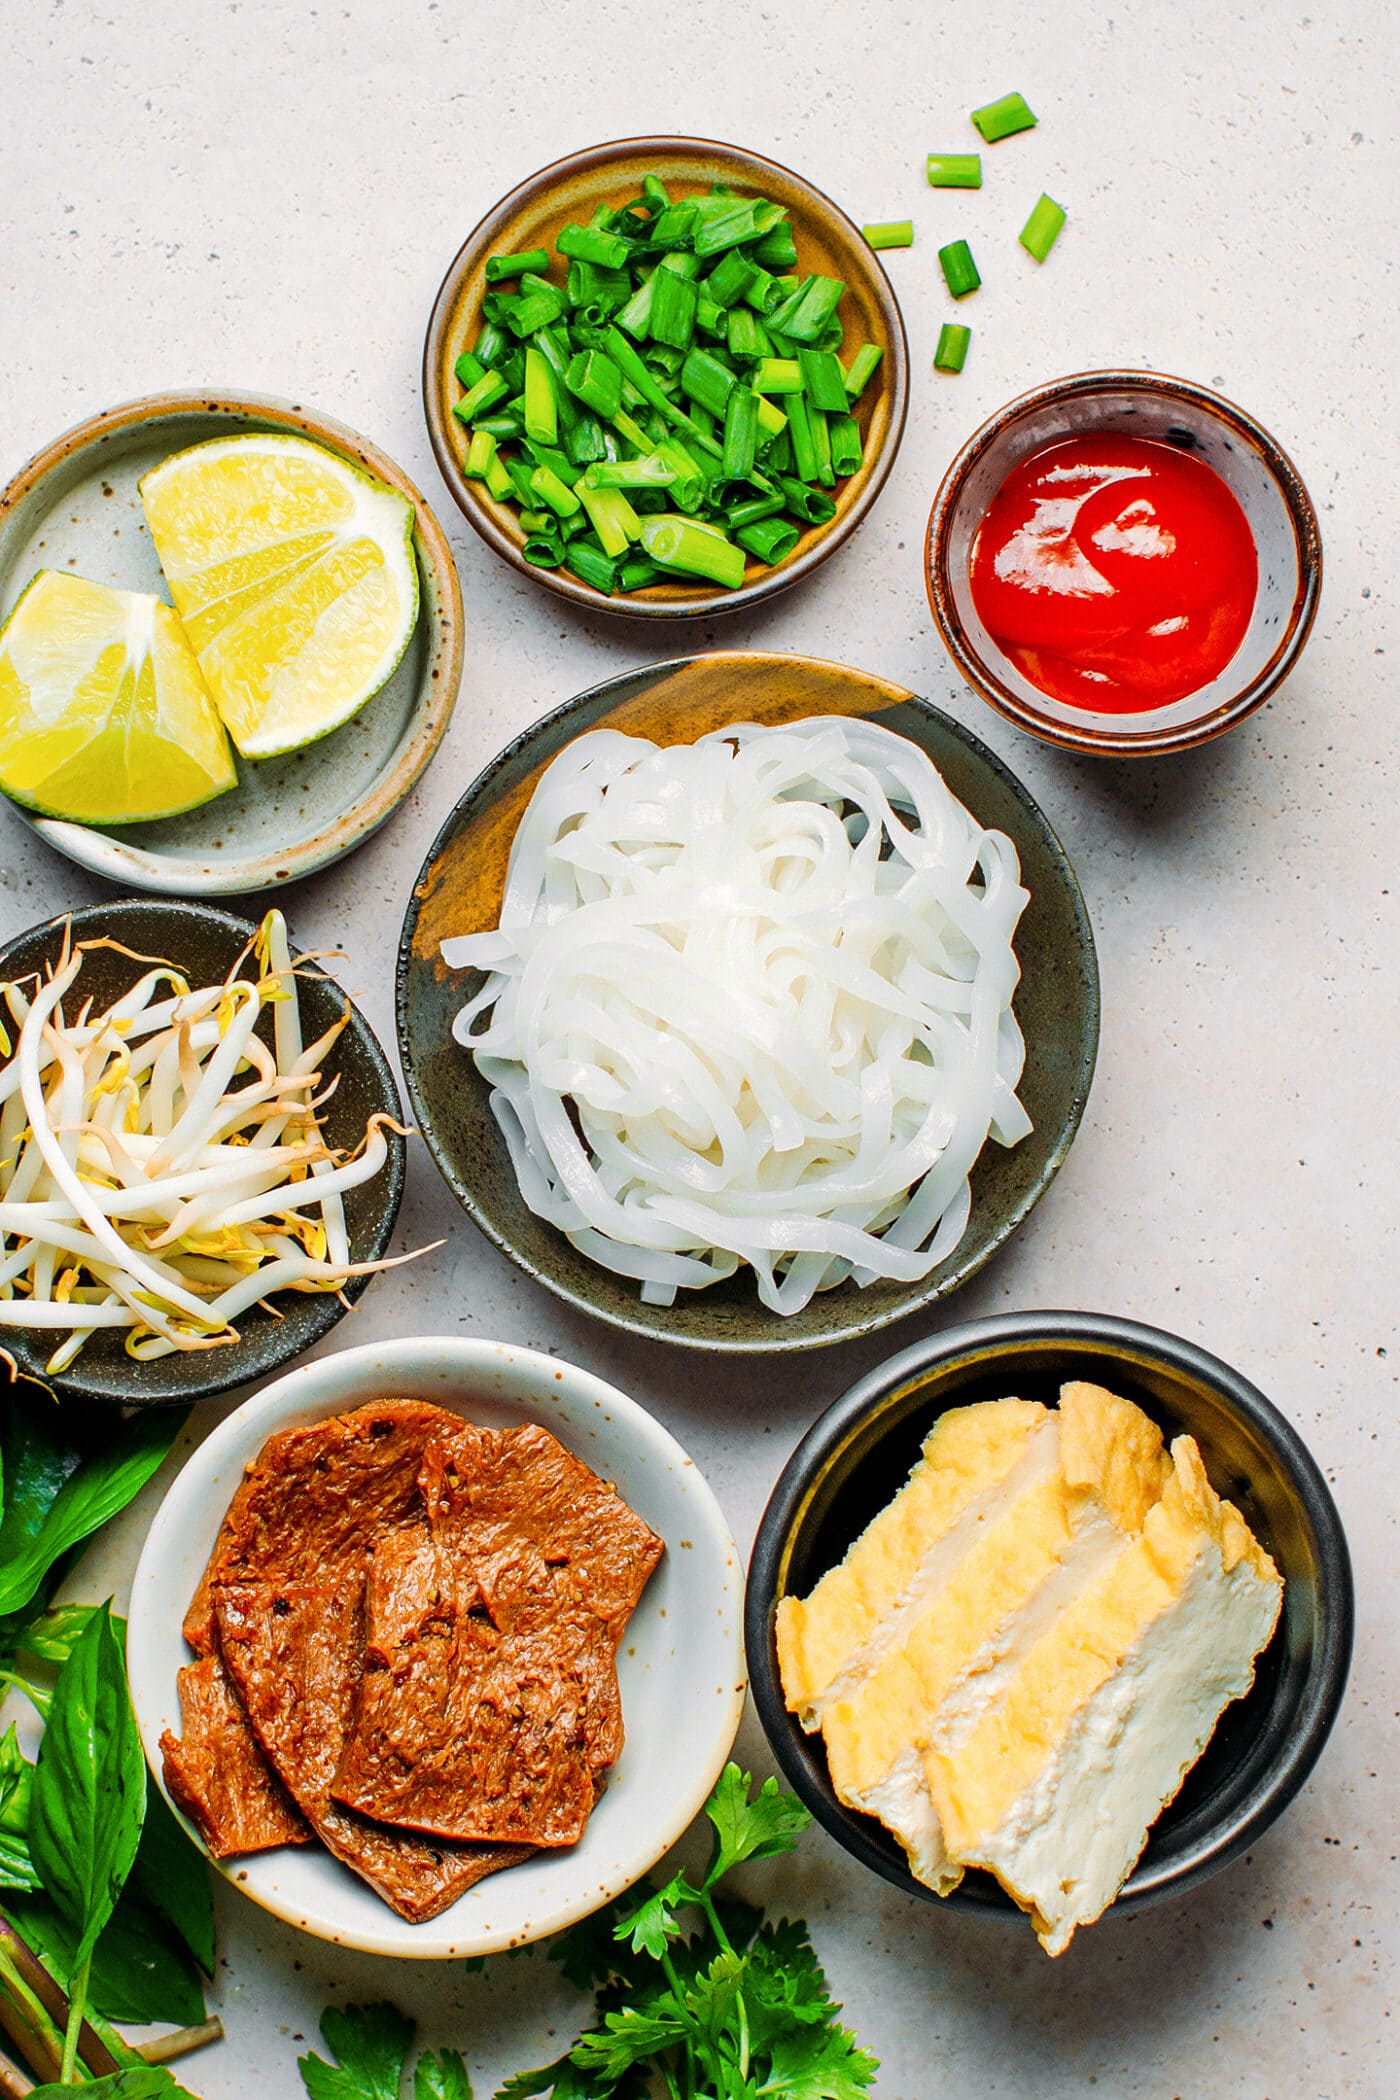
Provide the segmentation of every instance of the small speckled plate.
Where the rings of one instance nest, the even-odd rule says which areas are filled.
[[[463,670],[463,621],[459,582],[445,536],[421,494],[397,465],[364,437],[312,409],[268,398],[210,392],[154,395],[104,412],[58,437],[23,468],[0,494],[0,621],[5,618],[36,571],[46,567],[169,598],[137,494],[141,477],[173,453],[211,439],[250,432],[294,433],[324,446],[407,496],[415,510],[414,543],[420,582],[419,623],[393,676],[357,715],[335,732],[301,751],[266,761],[237,760],[240,783],[229,793],[180,817],[121,827],[92,827],[37,816],[12,803],[12,813],[70,859],[124,886],[198,897],[270,889],[334,863],[370,836],[397,808],[430,761],[450,718]]]
[[[1091,924],[1075,876],[1042,811],[1016,777],[970,732],[917,696],[869,674],[808,658],[718,650],[629,672],[573,699],[526,731],[469,788],[440,831],[419,874],[405,921],[399,956],[398,1023],[403,1066],[416,1122],[450,1187],[478,1226],[531,1276],[571,1304],[641,1335],[699,1348],[740,1352],[796,1350],[852,1339],[926,1307],[964,1282],[1010,1237],[1048,1187],[1069,1149],[1087,1101],[1097,1048],[1100,997]],[[761,1305],[750,1269],[664,1308],[642,1304],[637,1285],[596,1265],[526,1207],[489,1102],[489,1088],[451,1033],[454,1015],[481,981],[474,973],[449,970],[439,957],[442,939],[496,926],[509,852],[520,817],[543,770],[568,743],[599,726],[673,745],[733,722],[789,723],[824,714],[872,716],[928,753],[952,791],[980,821],[1013,839],[1030,899],[1014,942],[1023,974],[1014,1005],[1028,1045],[1020,1094],[1035,1129],[1010,1151],[987,1144],[972,1173],[972,1218],[956,1251],[920,1282],[837,1286],[788,1318]]]
[[[428,1337],[381,1342],[334,1354],[280,1378],[230,1416],[193,1454],[156,1514],[133,1581],[126,1651],[134,1709],[152,1772],[161,1779],[160,1734],[180,1728],[176,1673],[190,1659],[180,1624],[243,1471],[273,1431],[305,1425],[388,1396],[420,1397],[494,1428],[539,1422],[619,1492],[665,1541],[666,1550],[627,1629],[617,1661],[627,1741],[581,1841],[488,1877],[435,1920],[411,1925],[321,1846],[292,1847],[216,1864],[225,1878],[281,1919],[335,1944],[388,1956],[443,1959],[496,1953],[560,1930],[629,1888],[677,1841],[700,1810],[733,1745],[746,1693],[742,1635],[743,1566],[718,1503],[691,1458],[640,1406],[584,1369],[529,1349],[477,1339]]]
[[[238,1318],[239,1343],[208,1351],[178,1352],[141,1363],[127,1355],[121,1330],[95,1333],[68,1371],[48,1381],[57,1391],[121,1406],[184,1405],[280,1370],[326,1335],[375,1278],[370,1271],[350,1278],[341,1293],[281,1292],[274,1315],[256,1306]],[[20,979],[57,961],[67,934],[73,944],[110,939],[140,955],[167,959],[195,986],[222,982],[257,931],[256,923],[216,907],[188,900],[136,897],[88,907],[33,926],[0,949],[0,981]],[[350,1149],[360,1142],[371,1114],[402,1118],[397,1088],[381,1047],[360,1013],[351,1004],[348,1023],[328,1057],[325,1074],[338,1083],[322,1114],[322,1127],[332,1147]],[[390,1131],[388,1157],[379,1175],[346,1192],[344,1205],[351,1255],[356,1262],[374,1261],[388,1249],[402,1196],[406,1141]],[[113,950],[96,950],[86,957],[77,989],[104,1007],[131,987],[147,966]],[[313,1043],[341,1016],[348,1002],[338,984],[316,970],[298,979],[304,1039]],[[60,1336],[6,1327],[0,1337],[25,1373],[39,1380]],[[270,1025],[264,1016],[258,1031],[271,1041]]]

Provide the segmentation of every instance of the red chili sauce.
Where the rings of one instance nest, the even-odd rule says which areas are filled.
[[[1165,442],[1110,434],[1090,435],[1056,442],[1020,462],[1001,484],[978,530],[970,558],[972,601],[990,635],[1035,687],[1063,704],[1096,712],[1135,712],[1164,706],[1207,686],[1235,655],[1248,627],[1259,584],[1257,553],[1244,511],[1221,477],[1195,457]]]

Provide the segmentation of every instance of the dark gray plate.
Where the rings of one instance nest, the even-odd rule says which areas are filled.
[[[126,1355],[120,1331],[100,1332],[89,1341],[68,1372],[47,1381],[60,1392],[136,1405],[190,1402],[267,1375],[287,1365],[325,1335],[346,1310],[338,1295],[284,1292],[276,1299],[281,1320],[255,1307],[238,1319],[239,1343],[218,1350],[178,1353],[143,1364]],[[0,950],[0,979],[18,979],[59,958],[67,924],[74,942],[106,936],[139,953],[169,959],[196,985],[221,981],[256,930],[255,923],[214,907],[186,901],[132,898],[82,909],[30,928]],[[363,1018],[352,1008],[348,1025],[331,1052],[327,1074],[339,1072],[339,1083],[323,1114],[323,1126],[331,1146],[351,1148],[360,1141],[370,1114],[402,1115],[398,1093],[383,1051]],[[356,1261],[374,1260],[386,1250],[404,1187],[404,1140],[390,1134],[388,1158],[380,1174],[345,1195],[345,1209],[351,1253]],[[108,1004],[142,974],[142,966],[110,950],[98,950],[83,964],[82,992]],[[304,1034],[311,1043],[342,1013],[346,996],[330,978],[313,976],[299,981]],[[23,1371],[39,1378],[59,1338],[6,1328],[0,1337]],[[344,1298],[356,1300],[372,1278],[359,1275],[346,1283]]]
[[[1078,884],[1056,837],[1028,792],[988,749],[952,719],[900,688],[845,667],[793,656],[717,651],[632,671],[574,698],[520,736],[468,789],[440,831],[420,872],[404,923],[398,970],[398,1025],[405,1075],[418,1126],[450,1187],[479,1227],[535,1279],[569,1302],[638,1334],[697,1347],[752,1352],[810,1348],[872,1332],[950,1292],[976,1271],[1026,1217],[1059,1169],[1079,1124],[1093,1072],[1099,1027],[1098,979],[1091,928]],[[642,1304],[636,1285],[597,1266],[526,1208],[488,1102],[488,1088],[451,1033],[453,1017],[480,980],[474,973],[449,971],[438,956],[442,939],[495,926],[514,832],[540,774],[566,743],[600,725],[674,744],[734,722],[787,723],[820,714],[870,714],[929,753],[951,789],[984,824],[1004,830],[1016,844],[1030,897],[1015,943],[1023,972],[1015,1008],[1027,1041],[1027,1065],[1020,1093],[1036,1128],[1010,1152],[989,1144],[974,1169],[972,1220],[956,1252],[921,1283],[838,1286],[789,1319],[762,1307],[749,1271],[662,1309]]]
[[[805,1734],[783,1700],[772,1629],[777,1603],[786,1594],[806,1595],[902,1486],[935,1419],[953,1407],[1010,1396],[1052,1404],[1064,1380],[1086,1378],[1138,1403],[1170,1437],[1186,1432],[1196,1439],[1214,1489],[1237,1505],[1285,1579],[1283,1614],[1248,1695],[1227,1708],[1201,1758],[1156,1824],[1114,1910],[1133,1910],[1197,1884],[1243,1852],[1284,1809],[1314,1766],[1341,1705],[1353,1643],[1353,1589],[1344,1532],[1326,1483],[1295,1430],[1250,1382],[1217,1358],[1177,1337],[1124,1319],[1087,1313],[1038,1312],[1003,1316],[950,1329],[888,1360],[857,1383],[820,1418],[788,1462],[759,1525],[746,1595],[746,1640],[751,1686],[760,1718],[785,1776],[830,1833],[854,1856],[908,1894],[962,1908],[1013,1914],[1014,1905],[989,1875],[972,1871],[952,1895],[940,1899],[910,1874],[903,1851],[879,1822],[843,1807],[831,1785],[821,1738]]]

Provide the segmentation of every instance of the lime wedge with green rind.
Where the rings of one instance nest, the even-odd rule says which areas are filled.
[[[418,617],[419,585],[413,546],[414,509],[405,497],[319,445],[292,435],[249,434],[210,441],[172,456],[142,479],[140,495],[164,573],[213,697],[240,754],[260,759],[300,748],[342,726],[387,682],[403,656]]]
[[[227,736],[182,625],[170,607],[151,595],[120,590],[70,574],[44,570],[29,583],[0,632],[0,788],[17,801],[43,814],[89,824],[120,825],[179,815],[236,786],[237,775]]]

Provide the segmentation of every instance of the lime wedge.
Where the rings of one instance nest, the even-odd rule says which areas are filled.
[[[311,441],[292,436],[258,434],[214,440],[174,455],[144,477],[139,489],[161,564],[216,704],[240,753],[258,759],[296,749],[327,735],[355,714],[390,677],[405,650],[418,616],[418,575],[412,546],[413,508],[405,498]]]
[[[66,573],[42,570],[25,589],[0,633],[0,787],[11,797],[45,814],[91,824],[117,825],[180,814],[236,786],[237,776],[227,737],[180,621],[170,607],[152,595],[119,590]]]

